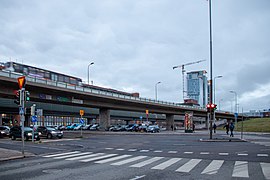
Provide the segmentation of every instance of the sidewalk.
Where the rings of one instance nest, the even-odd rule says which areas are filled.
[[[27,152],[26,151],[24,156],[23,156],[21,151],[12,150],[8,149],[0,148],[0,162],[2,161],[6,161],[16,159],[20,159],[26,157],[33,156],[33,154]]]

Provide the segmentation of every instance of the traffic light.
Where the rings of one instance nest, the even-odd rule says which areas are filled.
[[[30,101],[30,92],[29,91],[25,91],[25,101]]]
[[[31,107],[31,116],[35,116],[36,113],[35,112],[36,105],[34,103]]]
[[[17,90],[19,91],[16,91],[14,103],[18,105],[19,106],[21,106],[21,90]]]
[[[207,112],[215,111],[217,109],[217,105],[215,104],[207,104]]]

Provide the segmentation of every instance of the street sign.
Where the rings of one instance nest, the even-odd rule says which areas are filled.
[[[143,118],[141,115],[140,117],[141,121]]]
[[[80,119],[80,123],[83,124],[84,122],[84,120],[82,119]]]
[[[24,115],[24,108],[23,107],[19,107],[19,115]]]
[[[32,122],[37,122],[37,116],[32,116]]]
[[[234,115],[237,119],[238,117],[238,113],[234,113]]]
[[[25,87],[25,76],[24,76],[17,78],[19,87],[21,89]]]
[[[84,114],[84,110],[80,110],[80,115],[83,116]]]

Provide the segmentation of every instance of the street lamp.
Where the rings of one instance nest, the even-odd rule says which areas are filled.
[[[95,62],[91,62],[88,66],[88,84],[89,86],[89,81],[90,77],[89,79],[90,74],[90,70],[89,70],[91,65],[95,64],[93,63]]]
[[[219,111],[221,109],[220,102],[224,100],[222,99],[220,99],[219,102]]]
[[[214,105],[215,103],[215,85],[216,87],[215,79],[224,77],[220,75],[215,77],[214,78],[214,84],[213,82],[214,86]]]
[[[234,93],[235,97],[235,122],[237,125],[237,95],[236,91],[232,91],[231,89],[230,93]]]
[[[157,102],[157,85],[161,83],[162,82],[157,82],[155,85],[155,98]]]

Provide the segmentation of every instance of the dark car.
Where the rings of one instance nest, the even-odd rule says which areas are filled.
[[[39,126],[37,129],[37,130],[40,134],[41,137],[45,137],[49,139],[53,139],[51,138],[56,137],[60,139],[63,137],[63,132],[57,129],[51,127]]]
[[[0,137],[5,137],[9,136],[9,134],[10,128],[7,126],[0,126]]]
[[[16,140],[16,138],[22,138],[22,127],[20,126],[15,126],[11,128],[9,133],[9,137],[13,140]],[[32,135],[33,129],[29,127],[24,127],[24,136],[25,140],[27,140],[32,139]],[[34,139],[36,140],[40,140],[40,137],[38,132],[36,131],[34,131]]]
[[[148,132],[157,133],[155,132],[160,132],[160,129],[158,125],[150,125],[152,126],[148,126],[147,131]]]

